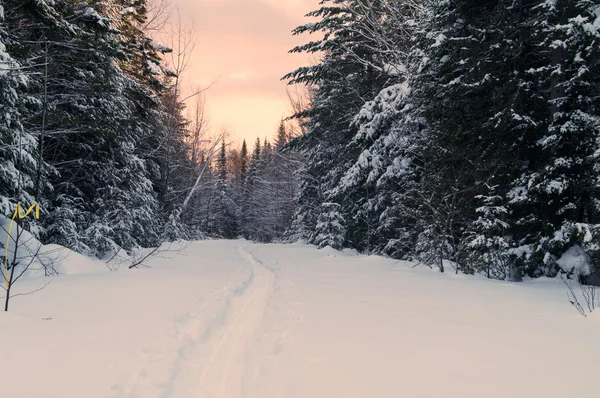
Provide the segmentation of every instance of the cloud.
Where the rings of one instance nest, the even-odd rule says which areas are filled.
[[[193,15],[191,15],[199,29],[201,34],[205,32],[210,35],[209,38],[219,41],[225,38],[237,40],[241,43],[245,43],[249,40],[285,44],[289,43],[292,30],[302,22],[302,12],[294,16],[284,7],[275,7],[273,3],[262,0],[201,0],[193,2]],[[179,0],[183,3],[191,0]]]
[[[287,53],[291,48],[307,41],[308,37],[292,36],[291,31],[299,25],[308,21],[303,15],[317,7],[319,0],[177,0],[183,21],[188,17],[194,20],[198,35],[191,66],[183,78],[185,86],[205,86],[207,81],[219,79],[207,93],[213,125],[230,125],[233,134],[239,137],[249,137],[264,136],[266,131],[271,131],[273,125],[277,126],[282,114],[286,110],[285,83],[280,81],[285,74],[309,62],[309,56]],[[243,118],[252,119],[250,123],[244,122]]]

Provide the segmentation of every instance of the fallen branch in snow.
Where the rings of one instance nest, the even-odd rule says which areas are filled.
[[[127,268],[130,269],[137,268],[141,266],[149,268],[150,267],[142,263],[151,257],[155,257],[158,254],[168,252],[181,252],[186,246],[184,245],[176,249],[170,249],[170,247],[173,243],[170,244],[169,248],[166,249],[162,247],[164,243],[152,249],[147,253],[140,257],[136,259],[135,255],[132,263]]]
[[[158,247],[153,248],[149,253],[137,260],[134,260],[134,262],[128,266],[128,269],[136,268],[141,265],[143,265],[143,262],[148,258],[151,256],[152,256],[158,251],[160,246],[156,246]]]
[[[118,266],[116,267],[111,266],[110,263],[117,258],[121,258],[119,255],[120,251],[115,251],[114,253],[108,260],[104,261],[105,264],[110,271],[114,271],[118,269]]]
[[[421,261],[417,261],[411,268],[413,268],[413,269],[421,265],[424,265],[430,268],[431,269],[433,269],[433,267],[429,264],[425,262]]]
[[[12,298],[20,296],[30,295],[40,291],[44,289],[46,287],[52,282],[50,281],[49,281],[46,283],[41,287],[32,291],[24,293],[13,294],[11,297]]]

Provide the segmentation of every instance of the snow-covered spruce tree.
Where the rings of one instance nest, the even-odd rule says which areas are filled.
[[[249,162],[247,145],[245,140],[243,140],[243,141],[240,153],[240,173],[242,182],[245,181],[245,177],[248,170],[248,162]],[[243,185],[242,187],[242,192],[243,190]]]
[[[262,152],[260,138],[257,137],[250,159],[248,169],[245,180],[242,198],[241,213],[241,225],[242,235],[247,239],[258,240],[259,229],[257,222],[259,215],[261,203],[256,194],[260,176],[259,177]]]
[[[274,143],[274,149],[277,150],[283,150],[284,146],[287,144],[288,140],[288,135],[284,121],[282,120],[279,125]]]
[[[424,146],[420,194],[423,198],[423,246],[440,252],[422,251],[421,256],[453,259],[464,272],[486,272],[489,276],[518,280],[524,275],[556,275],[558,257],[573,245],[589,244],[592,254],[597,248],[594,236],[596,210],[593,204],[597,199],[595,154],[598,134],[597,101],[592,93],[597,89],[598,76],[594,67],[597,63],[597,7],[593,2],[549,1],[538,2],[502,1],[476,2],[465,0],[451,2],[434,0],[429,3],[430,17],[423,20],[421,41],[432,45],[421,45],[429,64],[415,77],[413,98],[425,119],[429,144]]]
[[[421,201],[414,199],[418,180],[421,146],[424,140],[421,131],[420,120],[411,101],[409,82],[404,82],[387,87],[372,101],[367,102],[354,120],[359,130],[351,144],[365,148],[356,163],[348,169],[334,193],[341,201],[345,196],[354,198],[354,211],[346,225],[352,225],[353,230],[349,232],[353,246],[371,252],[384,253],[397,258],[412,259],[417,238],[417,224],[419,220],[415,205]]]
[[[275,147],[266,139],[261,146],[260,140],[257,139],[243,185],[244,189],[241,199],[241,208],[240,223],[243,236],[248,239],[263,242],[271,242],[281,239],[290,223],[294,208],[294,198],[297,186],[296,171],[298,162],[295,152],[286,148],[285,143],[288,131],[280,125]]]
[[[36,150],[35,159],[43,158],[48,136],[54,135],[56,129],[65,133],[70,132],[64,125],[57,128],[51,117],[53,106],[59,96],[67,97],[68,91],[64,93],[56,87],[70,85],[76,77],[59,75],[60,71],[57,67],[60,62],[65,63],[69,57],[61,54],[63,49],[58,47],[58,44],[75,47],[75,42],[82,32],[77,26],[66,21],[71,11],[64,2],[53,3],[43,2],[12,2],[8,1],[10,12],[7,16],[7,22],[15,39],[11,44],[11,51],[19,60],[27,74],[29,83],[26,89],[19,93],[23,106],[21,114],[26,131],[36,138]],[[38,162],[40,166],[38,176],[43,178],[36,178],[36,196],[41,205],[43,215],[50,208],[46,195],[54,190],[46,183],[46,176],[53,171],[52,166]]]
[[[524,31],[526,20],[521,3],[502,0],[481,2],[468,0],[449,1],[433,0],[428,2],[427,12],[420,22],[419,45],[428,62],[417,75],[412,86],[415,105],[426,121],[424,133],[429,140],[422,153],[420,188],[416,192],[422,199],[419,218],[423,224],[423,234],[418,254],[424,258],[435,258],[440,265],[443,258],[453,260],[457,268],[469,272],[485,266],[470,250],[469,240],[475,238],[479,217],[477,211],[483,204],[479,197],[489,196],[489,187],[497,187],[495,195],[505,197],[512,180],[521,173],[524,160],[529,158],[527,142],[539,127],[540,113],[543,103],[541,99],[531,95],[530,88],[522,83],[522,73],[529,59],[529,50],[526,46]],[[517,244],[514,238],[506,237],[511,246]]]
[[[244,235],[247,239],[263,242],[271,242],[274,237],[271,222],[270,205],[273,198],[273,190],[269,183],[268,174],[268,170],[272,155],[270,147],[266,139],[261,143],[257,138],[246,179],[244,201],[243,225]]]
[[[120,32],[118,65],[127,77],[127,95],[132,104],[134,115],[132,126],[138,136],[136,151],[146,166],[146,176],[151,183],[159,203],[155,221],[159,230],[164,230],[160,225],[168,220],[169,227],[166,231],[170,240],[179,237],[194,238],[190,228],[180,217],[180,208],[191,185],[195,182],[196,176],[192,160],[197,154],[193,152],[193,140],[189,122],[184,116],[185,107],[180,98],[179,76],[173,71],[161,65],[163,55],[174,52],[169,48],[158,44],[144,31],[149,17],[147,0],[115,0],[111,16]]]
[[[216,184],[216,197],[214,209],[215,217],[215,229],[214,233],[218,236],[225,238],[235,238],[239,235],[238,226],[238,204],[234,199],[235,189],[233,177],[229,171],[227,165],[227,153],[225,141],[223,139],[221,143],[221,148],[217,157],[215,170],[217,179]]]
[[[240,207],[239,222],[241,235],[247,238],[248,236],[248,225],[250,206],[250,194],[255,178],[255,174],[256,172],[254,166],[260,157],[260,140],[257,138],[252,154],[248,154],[247,144],[245,140],[243,141],[241,153],[242,158],[241,171],[241,180]]]
[[[48,178],[54,188],[42,191],[44,208],[48,213],[43,220],[48,229],[43,240],[65,245],[79,251],[97,255],[122,247],[130,249],[136,246],[156,243],[157,229],[156,220],[157,208],[152,185],[147,176],[146,162],[140,157],[137,144],[144,141],[138,109],[143,108],[134,86],[138,83],[127,76],[116,63],[124,57],[122,42],[132,39],[116,28],[121,22],[107,17],[111,15],[125,16],[114,9],[120,6],[111,2],[96,2],[91,6],[85,3],[53,2],[54,9],[44,2],[33,4],[26,2],[13,7],[16,17],[14,22],[25,28],[19,31],[28,47],[20,48],[21,53],[36,52],[46,61],[41,68],[33,64],[29,70],[36,75],[28,95],[42,105],[26,113],[26,127],[40,137],[40,153],[49,165]],[[48,10],[55,10],[51,18],[47,17]],[[76,21],[64,28],[66,20]]]
[[[543,110],[546,116],[531,143],[531,157],[522,176],[516,180],[511,191],[509,208],[515,216],[516,232],[522,245],[530,254],[523,265],[528,275],[555,275],[558,269],[557,260],[572,247],[582,248],[594,264],[596,272],[600,271],[600,201],[599,179],[600,129],[600,16],[600,3],[589,0],[548,0],[539,2],[528,11],[528,41],[533,62],[526,71],[524,79],[530,86],[533,95],[543,98],[546,105]]]
[[[18,203],[25,207],[29,207],[35,200],[34,193],[35,176],[38,166],[35,152],[37,144],[35,137],[24,130],[22,124],[22,112],[24,108],[24,103],[19,93],[23,91],[29,82],[28,78],[24,73],[17,61],[13,59],[7,50],[7,46],[15,44],[9,34],[5,20],[5,8],[0,4],[0,103],[2,110],[0,114],[0,216],[11,217]],[[4,247],[2,242],[0,247]]]
[[[77,33],[76,27],[67,21],[64,10],[65,2],[21,2],[8,0],[4,3],[3,22],[7,32],[5,46],[14,61],[20,66],[15,70],[9,61],[7,65],[11,71],[5,76],[14,82],[19,82],[7,94],[11,98],[9,112],[2,116],[12,115],[11,108],[19,111],[7,126],[20,130],[19,139],[15,141],[15,137],[3,137],[2,142],[10,145],[5,148],[11,153],[4,153],[11,169],[19,172],[5,174],[11,181],[3,185],[9,189],[16,184],[20,187],[21,198],[12,197],[11,201],[18,201],[25,204],[36,201],[42,204],[42,214],[47,210],[46,199],[43,195],[43,191],[53,189],[45,177],[49,168],[42,156],[44,137],[44,124],[32,120],[37,117],[40,121],[50,108],[45,93],[49,79],[50,61],[59,53],[48,45],[49,41],[63,42]],[[42,227],[29,230],[38,237],[44,231]],[[21,166],[15,167],[17,158],[21,162]]]
[[[25,206],[30,204],[33,200],[33,177],[36,167],[34,151],[35,145],[35,138],[24,134],[21,122],[21,102],[18,94],[27,83],[27,78],[20,69],[20,65],[13,59],[7,51],[6,45],[11,41],[7,31],[4,19],[4,8],[0,4],[0,103],[2,107],[0,114],[0,216],[10,217],[14,211],[18,202],[23,200]],[[20,190],[22,197],[17,197]]]
[[[282,239],[287,229],[290,227],[295,208],[295,204],[294,200],[298,189],[298,184],[297,171],[301,163],[297,152],[287,147],[288,140],[290,135],[285,125],[282,121],[278,129],[272,157],[269,167],[268,175],[275,192],[274,199],[271,203],[272,207],[274,236],[278,239]]]
[[[286,148],[287,134],[285,126],[281,123],[278,130],[274,147],[268,144],[265,156],[260,166],[260,178],[255,186],[256,194],[263,200],[262,213],[260,224],[263,229],[269,231],[268,235],[270,240],[276,240],[282,237],[290,223],[294,210],[294,198],[296,193],[297,181],[295,173],[298,163],[295,151]]]
[[[335,187],[346,169],[354,162],[358,155],[355,148],[346,147],[356,132],[350,122],[363,104],[374,97],[386,84],[389,77],[385,67],[386,61],[376,50],[377,44],[368,33],[379,28],[378,21],[385,19],[381,1],[351,0],[323,0],[319,9],[306,15],[320,20],[296,28],[294,34],[317,32],[323,34],[323,38],[295,48],[290,52],[323,53],[321,61],[315,65],[298,69],[284,77],[291,84],[306,84],[315,87],[309,110],[294,116],[308,118],[307,133],[292,143],[292,148],[301,149],[307,165],[299,172],[301,179],[300,191],[297,198],[298,204],[293,225],[294,230],[287,234],[297,239],[306,239],[311,243],[315,236],[314,232],[321,209],[321,204],[327,202],[330,190]]]
[[[221,181],[225,181],[228,175],[227,164],[227,158],[226,145],[224,139],[221,142],[221,147],[220,151],[216,160],[216,170],[218,177]]]
[[[507,279],[520,282],[522,276],[520,271],[515,265],[514,252],[510,250],[512,245],[509,232],[510,226],[507,221],[509,213],[504,205],[506,199],[494,194],[494,187],[489,187],[491,193],[487,196],[481,195],[477,198],[482,201],[482,205],[476,210],[479,216],[477,220],[472,223],[472,235],[467,238],[468,243],[466,248],[469,252],[469,257],[460,270],[466,273],[479,272],[483,271],[488,278]]]
[[[398,206],[403,206],[403,193],[409,189],[407,168],[411,163],[410,158],[414,156],[406,151],[414,145],[414,133],[418,131],[414,109],[409,100],[409,79],[411,74],[407,66],[413,61],[418,63],[419,59],[408,61],[413,45],[413,33],[420,10],[416,3],[397,1],[383,4],[387,13],[386,18],[379,22],[379,29],[369,32],[371,40],[377,44],[373,51],[380,51],[379,58],[390,63],[384,65],[389,78],[389,84],[372,100],[365,103],[353,120],[357,133],[348,145],[359,154],[330,195],[343,205],[348,233],[348,244],[363,251],[385,253],[402,257],[413,244],[405,240],[413,229],[414,222],[401,222]],[[393,182],[396,171],[399,179]]]
[[[340,213],[340,204],[327,202],[322,204],[315,230],[314,244],[321,248],[328,246],[338,250],[344,247],[346,230],[344,218]]]

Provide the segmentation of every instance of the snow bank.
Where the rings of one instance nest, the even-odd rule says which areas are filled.
[[[443,274],[425,267],[412,268],[414,264],[373,256],[354,256],[298,246],[257,245],[246,248],[256,257],[278,269],[275,287],[266,309],[262,325],[251,342],[246,366],[259,370],[243,397],[337,397],[502,398],[565,397],[590,398],[598,396],[596,370],[600,360],[600,345],[595,343],[600,329],[600,310],[588,318],[579,316],[566,299],[566,289],[559,281],[545,278],[519,283],[509,283],[450,273]]]
[[[193,398],[197,397],[256,398],[387,398],[408,397],[431,398],[534,398],[596,398],[600,345],[596,344],[600,329],[600,311],[584,319],[567,302],[565,288],[559,281],[543,278],[518,284],[493,281],[480,277],[444,274],[408,263],[327,248],[320,250],[301,244],[279,245],[253,245],[240,240],[189,242],[178,246],[182,250],[159,254],[148,262],[151,268],[91,273],[78,256],[68,257],[75,275],[53,278],[51,284],[39,292],[15,299],[12,313],[0,314],[2,394],[15,398],[130,398]],[[40,285],[40,279],[25,279],[20,288],[28,291]]]
[[[576,276],[581,275],[588,275],[592,272],[591,265],[591,259],[589,255],[578,245],[574,245],[565,252],[556,262],[562,270],[568,273],[573,272]]]
[[[17,274],[21,273],[23,269],[27,268],[23,275],[23,279],[72,274],[104,272],[109,269],[103,261],[89,258],[59,245],[42,245],[32,234],[25,230],[19,229],[13,223],[11,237],[8,241],[8,251],[6,250],[7,236],[10,220],[0,215],[0,247],[2,263],[2,269],[0,279],[4,282],[5,268],[4,258],[7,252],[11,263],[13,258],[15,247],[15,237],[19,232],[19,249],[17,253],[17,260],[19,264],[17,268]]]

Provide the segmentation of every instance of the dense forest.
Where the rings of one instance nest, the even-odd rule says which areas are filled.
[[[103,1],[35,0],[17,1],[3,0],[0,11],[0,214],[10,218],[18,202],[25,208],[36,202],[40,204],[40,219],[23,219],[22,224],[42,242],[59,244],[88,255],[104,258],[121,249],[128,251],[141,247],[153,247],[165,241],[181,238],[200,239],[207,236],[231,238],[241,235],[266,242],[281,234],[292,214],[295,183],[291,174],[295,155],[281,156],[289,134],[283,121],[274,142],[256,140],[252,154],[244,141],[241,149],[232,148],[225,133],[209,131],[201,90],[184,98],[181,87],[181,75],[189,59],[190,34],[178,24],[170,41],[180,47],[168,48],[150,38],[165,26],[164,3],[151,4],[144,0],[109,0]],[[187,107],[189,97],[196,97],[195,106]]]
[[[165,240],[244,237],[261,242],[303,240],[321,247],[352,248],[469,274],[482,273],[491,278],[511,280],[576,272],[592,283],[600,267],[600,1],[591,0],[325,0],[293,34],[314,34],[314,39],[290,51],[317,54],[318,60],[283,77],[286,82],[307,88],[303,99],[295,100],[295,127],[283,120],[272,143],[265,139],[233,149],[223,133],[208,132],[201,102],[189,109],[180,88],[181,49],[168,48],[152,40],[153,8],[144,0],[1,0],[0,23],[0,214],[10,218],[18,202],[25,206],[39,202],[43,216],[22,222],[43,243],[55,243],[101,259],[117,250],[156,246]]]
[[[311,107],[300,116],[308,117],[307,134],[294,143],[306,156],[294,220],[289,235],[322,246],[357,248],[360,252],[383,253],[396,258],[416,260],[443,270],[450,263],[458,273],[484,273],[489,277],[516,281],[526,276],[556,276],[568,259],[578,258],[582,275],[600,266],[600,163],[600,2],[591,0],[322,0],[322,7],[308,15],[318,20],[300,27],[294,33],[320,33],[322,37],[292,51],[324,54],[319,63],[298,69],[286,76],[291,82],[308,84],[312,89]]]

